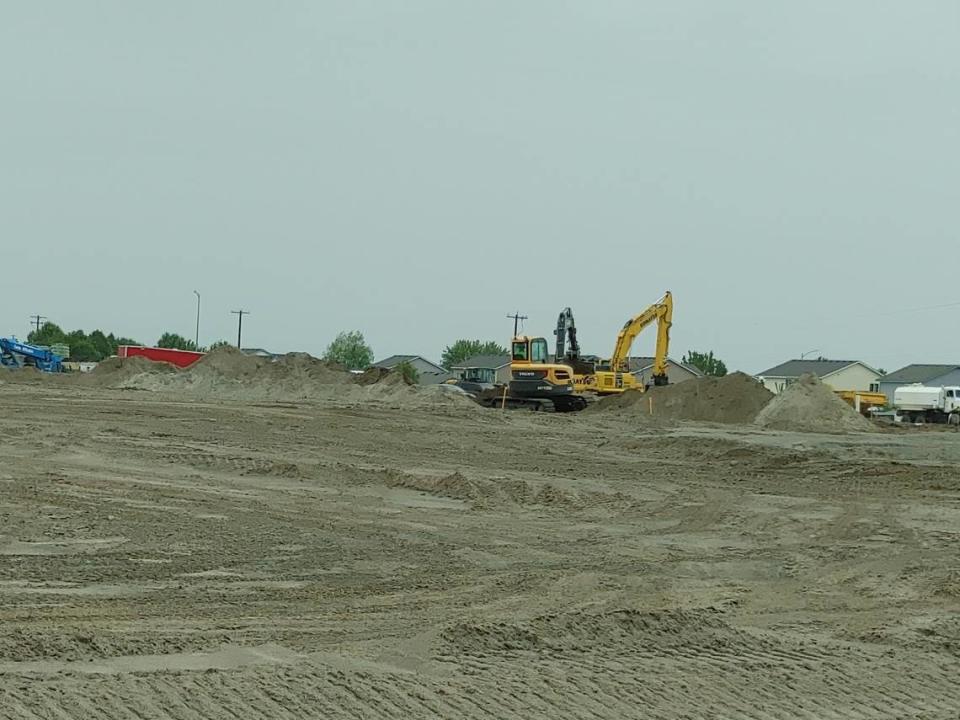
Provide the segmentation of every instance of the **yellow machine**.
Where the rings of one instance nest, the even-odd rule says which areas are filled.
[[[862,414],[867,415],[871,409],[880,409],[887,405],[887,398],[885,393],[848,390],[836,390],[835,393],[842,399]]]
[[[618,335],[613,353],[610,359],[599,364],[594,374],[593,382],[588,382],[593,391],[601,395],[618,394],[630,389],[641,390],[645,389],[629,371],[629,355],[634,340],[646,327],[656,321],[658,328],[652,379],[654,385],[666,385],[668,381],[667,374],[667,356],[669,348],[669,334],[672,323],[673,304],[671,292],[667,291],[663,298],[626,322]]]
[[[574,384],[574,372],[570,365],[551,363],[547,340],[541,337],[518,336],[513,339],[511,349],[511,379],[509,385],[509,396],[505,396],[504,401],[508,406],[539,405],[552,404],[554,410],[561,412],[580,410],[586,407],[586,397],[576,392]]]

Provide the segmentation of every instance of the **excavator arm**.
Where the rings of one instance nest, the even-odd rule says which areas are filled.
[[[580,347],[577,338],[575,323],[571,308],[567,307],[560,313],[555,331],[556,341],[556,356],[557,362],[561,362],[565,357],[574,360],[579,359],[580,355]],[[566,342],[569,337],[569,352],[566,348]]]
[[[673,302],[671,293],[667,291],[663,298],[626,322],[618,335],[613,353],[610,360],[610,368],[616,371],[629,372],[629,356],[632,345],[637,336],[648,326],[654,322],[658,323],[658,330],[653,370],[653,380],[656,385],[666,384],[667,376],[667,356],[669,348],[669,334],[672,323]]]

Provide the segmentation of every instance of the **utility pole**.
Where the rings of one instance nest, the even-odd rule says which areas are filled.
[[[44,316],[38,314],[36,315],[30,316],[31,321],[35,326],[36,330],[39,332],[41,325],[41,321],[48,319]]]
[[[242,310],[235,310],[230,313],[238,315],[238,325],[237,348],[241,350],[242,324],[242,320],[243,316],[251,312],[246,310],[240,309]]]
[[[514,331],[513,336],[515,337],[518,335],[519,321],[528,319],[527,315],[521,315],[518,310],[515,314],[505,316],[509,319],[514,319]]]
[[[201,307],[201,297],[200,293],[196,290],[193,291],[197,298],[196,328],[195,341],[195,350],[200,351],[199,340],[200,311]]]

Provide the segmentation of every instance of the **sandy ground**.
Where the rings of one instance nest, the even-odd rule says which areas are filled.
[[[369,405],[187,403],[146,392],[0,384],[0,718],[631,718],[957,718],[960,710],[960,435],[948,431],[819,436],[704,425],[655,429],[597,412],[566,416],[455,407],[405,412]]]

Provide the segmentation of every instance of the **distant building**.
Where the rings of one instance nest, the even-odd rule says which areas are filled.
[[[394,355],[373,363],[372,367],[392,370],[405,361],[417,371],[419,378],[419,384],[426,385],[439,384],[456,377],[441,366],[417,355]]]
[[[510,368],[511,358],[508,353],[500,354],[474,355],[453,365],[450,369],[452,373],[459,377],[464,372],[469,369],[488,369],[493,371],[494,382],[504,384],[510,382]]]
[[[896,388],[906,385],[918,383],[928,386],[938,387],[943,386],[960,386],[960,365],[948,364],[911,364],[881,377],[876,381],[874,390],[885,393],[889,405],[893,403],[893,395]]]
[[[670,384],[676,384],[684,381],[703,377],[704,373],[694,366],[676,361],[667,357],[667,376]],[[645,385],[652,384],[653,368],[655,357],[638,356],[628,358],[630,372],[640,384]]]
[[[860,361],[817,359],[802,359],[790,360],[756,375],[766,388],[777,395],[804,374],[812,374],[834,390],[855,390],[866,391],[875,390],[877,381],[882,375],[876,370]]]

